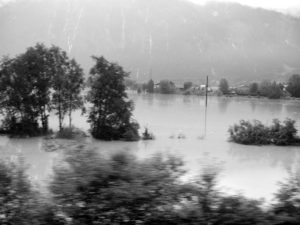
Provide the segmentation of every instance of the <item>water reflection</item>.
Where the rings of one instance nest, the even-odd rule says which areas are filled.
[[[229,104],[231,100],[228,98],[219,98],[218,101],[219,112],[222,114],[227,112],[227,109]]]

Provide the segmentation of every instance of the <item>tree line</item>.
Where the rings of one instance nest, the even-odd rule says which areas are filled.
[[[158,155],[140,161],[132,155],[123,152],[114,154],[109,157],[104,157],[86,146],[78,144],[65,150],[64,161],[54,167],[53,177],[49,184],[50,195],[46,198],[33,188],[24,171],[23,167],[16,164],[0,162],[0,223],[7,225],[58,225],[101,224],[105,225],[116,224],[130,225],[134,224],[147,225],[179,225],[183,224],[194,225],[281,225],[285,224],[298,225],[300,220],[300,214],[299,197],[300,191],[299,174],[292,173],[288,180],[280,184],[279,189],[275,195],[276,202],[264,208],[261,200],[250,199],[240,194],[236,195],[223,193],[218,187],[218,168],[207,167],[192,181],[183,182],[182,177],[186,175],[183,161],[173,156],[165,157]]]
[[[300,75],[295,74],[288,78],[287,83],[283,83],[272,81],[266,80],[259,82],[254,82],[247,84],[234,87],[230,87],[229,83],[227,79],[223,78],[218,81],[217,89],[212,90],[210,86],[208,89],[209,92],[214,92],[211,94],[220,95],[236,95],[259,96],[266,97],[272,99],[278,99],[282,97],[287,97],[289,96],[299,98],[300,96]],[[126,81],[126,86],[134,90],[137,90],[138,93],[144,92],[151,93],[172,94],[176,93],[188,95],[192,94],[201,95],[205,94],[205,84],[201,85],[197,85],[190,81],[184,82],[182,86],[176,86],[174,82],[170,80],[161,80],[156,85],[152,79],[145,83],[139,84],[132,80],[128,79]]]
[[[64,119],[68,116],[69,123],[69,127],[72,127],[72,111],[79,109],[84,109],[84,102],[88,102],[92,104],[89,110],[88,121],[91,125],[91,134],[96,138],[108,140],[117,139],[135,140],[139,138],[137,130],[139,125],[132,118],[133,103],[129,101],[125,89],[124,80],[128,75],[119,64],[109,62],[103,57],[93,57],[95,64],[90,71],[90,76],[86,82],[84,78],[83,70],[78,63],[74,59],[70,59],[65,51],[56,46],[47,47],[43,44],[38,43],[33,47],[29,47],[26,52],[11,58],[7,56],[2,58],[0,65],[0,112],[3,117],[1,132],[12,135],[25,136],[34,136],[49,133],[48,119],[50,112],[54,111],[58,118],[60,133],[64,130]],[[89,88],[86,96],[83,96],[82,92],[85,87]]]

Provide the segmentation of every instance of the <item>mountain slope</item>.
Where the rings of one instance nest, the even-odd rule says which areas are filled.
[[[91,55],[103,55],[110,60],[118,62],[128,70],[132,72],[132,77],[144,81],[152,77],[157,80],[165,78],[181,82],[187,80],[198,81],[208,75],[215,79],[224,77],[232,81],[237,81],[267,79],[280,79],[285,80],[286,76],[300,71],[300,20],[292,17],[275,12],[243,6],[231,3],[212,3],[202,6],[179,0],[47,0],[40,1],[31,0],[19,0],[0,8],[0,55],[8,54],[13,55],[24,51],[26,47],[33,45],[37,42],[42,42],[48,45],[53,44],[60,46],[64,49],[88,70],[92,64]]]

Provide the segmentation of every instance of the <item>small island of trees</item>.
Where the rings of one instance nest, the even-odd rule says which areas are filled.
[[[263,124],[257,120],[252,121],[254,122],[242,120],[238,123],[229,128],[230,140],[236,143],[248,145],[267,145],[271,144],[283,146],[288,145],[300,145],[300,139],[297,135],[296,137],[297,131],[295,127],[295,120],[287,119],[282,122],[277,119],[274,119],[271,125],[267,126]]]
[[[48,119],[50,112],[54,110],[58,117],[59,127],[59,131],[57,137],[71,137],[74,132],[78,132],[72,126],[72,112],[84,107],[84,99],[91,103],[91,107],[89,112],[88,121],[91,125],[91,133],[94,138],[105,140],[118,140],[135,141],[140,139],[138,132],[139,124],[132,119],[133,102],[128,100],[125,90],[124,78],[128,76],[121,66],[115,63],[110,63],[103,57],[92,57],[97,62],[91,69],[88,84],[89,91],[86,97],[81,94],[85,86],[83,70],[75,60],[68,57],[65,51],[56,46],[52,46],[49,48],[42,44],[38,43],[33,47],[28,48],[25,53],[18,55],[13,58],[7,57],[3,57],[0,63],[0,112],[3,118],[0,131],[4,134],[8,134],[15,137],[30,137],[48,134],[50,131],[48,125]],[[69,121],[69,126],[65,127],[63,122],[67,114]]]

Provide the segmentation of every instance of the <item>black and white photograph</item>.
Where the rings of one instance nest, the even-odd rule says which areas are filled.
[[[0,0],[0,225],[300,225],[300,0]]]

